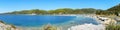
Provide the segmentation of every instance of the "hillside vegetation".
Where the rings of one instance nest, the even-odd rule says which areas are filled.
[[[117,5],[112,7],[108,9],[103,11],[104,10],[100,10],[95,13],[98,15],[117,15],[117,17],[120,12],[120,4]]]
[[[60,8],[62,9],[49,10],[48,11],[46,10],[34,9],[28,10],[16,11],[5,13],[6,14],[33,14],[31,13],[38,14],[90,14],[95,13],[97,10],[101,10],[99,9],[87,8],[80,9],[76,9],[66,8]]]
[[[35,9],[28,10],[16,11],[5,13],[3,14],[34,14],[32,13],[37,14],[90,14],[103,15],[117,15],[117,17],[120,12],[120,4],[117,5],[112,7],[106,10],[97,9],[91,8],[86,8],[78,9],[66,8],[61,8],[53,10],[50,10],[46,11],[48,10]]]

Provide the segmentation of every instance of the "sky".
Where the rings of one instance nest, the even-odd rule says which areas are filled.
[[[0,13],[9,12],[16,11],[27,10],[32,9],[36,9],[49,10],[61,8],[74,8],[72,9],[80,8],[78,9],[85,8],[90,8],[101,9],[105,10],[109,8],[119,4],[120,2],[120,0],[0,0]]]

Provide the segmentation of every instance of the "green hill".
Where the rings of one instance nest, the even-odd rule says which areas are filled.
[[[33,14],[31,13],[38,14],[92,14],[96,12],[96,10],[100,10],[98,9],[89,8],[77,9],[65,8],[58,8],[60,9],[51,10],[47,10],[49,11],[45,10],[35,9],[28,10],[16,11],[5,13],[6,14]]]
[[[100,10],[95,13],[98,15],[117,15],[117,17],[120,12],[120,4],[117,5],[112,7],[106,10]]]
[[[114,6],[111,8],[106,11],[109,11],[116,12],[120,12],[120,4],[115,6]]]

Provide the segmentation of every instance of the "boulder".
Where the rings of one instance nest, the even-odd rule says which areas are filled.
[[[2,21],[0,21],[0,30],[20,30],[18,29],[14,26],[12,25],[8,25],[6,24]]]
[[[84,25],[79,25],[73,26],[67,29],[70,30],[105,30],[105,26],[101,24],[102,25],[98,25],[90,24],[82,24]]]

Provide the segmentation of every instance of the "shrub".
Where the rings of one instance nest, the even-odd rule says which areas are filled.
[[[120,30],[120,25],[107,25],[106,28],[106,30]]]

